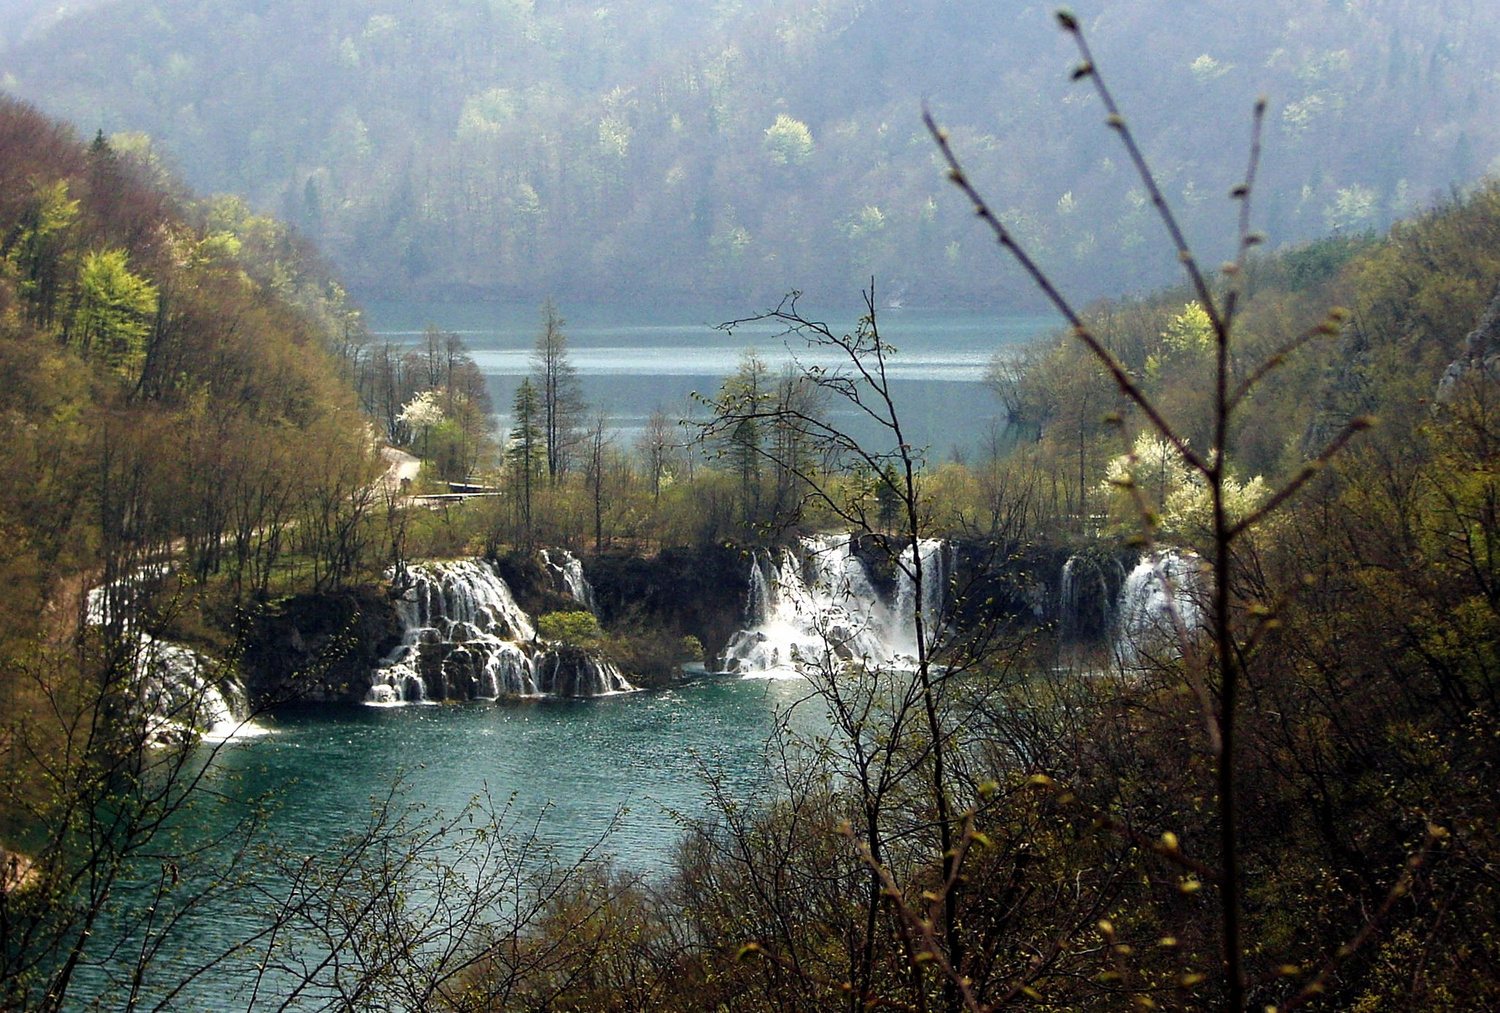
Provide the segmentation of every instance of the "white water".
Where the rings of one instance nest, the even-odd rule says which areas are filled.
[[[235,679],[219,671],[223,666],[185,646],[157,640],[142,632],[129,641],[133,649],[134,694],[147,724],[148,742],[158,745],[197,738],[213,742],[264,734],[264,729],[246,720],[248,709],[243,689]]]
[[[1072,642],[1097,636],[1108,636],[1115,632],[1127,575],[1118,560],[1096,554],[1069,556],[1062,569],[1058,608],[1059,634],[1064,642]]]
[[[402,642],[376,670],[365,702],[378,705],[508,697],[593,696],[632,691],[633,687],[612,663],[589,653],[540,642],[530,617],[516,603],[507,585],[490,564],[479,559],[416,564],[388,578],[408,583],[396,605],[404,630]],[[577,580],[587,589],[580,566],[576,567]]]
[[[111,584],[87,591],[84,620],[90,626],[105,626],[118,619],[121,648],[129,654],[124,660],[130,672],[132,696],[146,725],[147,743],[157,745],[198,739],[217,742],[263,734],[265,730],[247,719],[249,709],[244,689],[230,668],[182,645],[160,640],[137,628],[136,613],[145,588],[172,572],[167,564],[153,564]]]
[[[1155,654],[1180,655],[1182,643],[1203,625],[1204,614],[1202,596],[1204,589],[1199,556],[1171,549],[1160,549],[1142,558],[1126,578],[1120,596],[1114,653],[1123,666],[1134,667]]]
[[[946,544],[927,538],[904,550],[896,568],[896,590],[889,598],[879,593],[846,534],[803,537],[799,553],[784,548],[779,560],[757,557],[752,566],[747,628],[734,634],[724,652],[721,669],[728,673],[762,677],[794,677],[805,666],[833,667],[854,662],[870,665],[908,664],[917,656],[917,602],[912,562],[920,558],[923,577],[921,608],[931,647],[941,620],[946,582]]]
[[[552,578],[555,590],[570,595],[589,612],[597,612],[593,590],[584,573],[582,563],[568,550],[559,548],[550,550],[544,549],[538,551],[541,561]]]
[[[156,563],[141,567],[127,576],[106,585],[90,589],[85,596],[85,622],[92,626],[108,625],[115,617],[114,612],[118,610],[121,625],[127,627],[132,624],[140,598],[173,571],[169,563]]]

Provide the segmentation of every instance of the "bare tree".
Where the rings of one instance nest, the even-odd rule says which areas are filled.
[[[657,407],[652,411],[638,443],[638,449],[645,461],[650,478],[653,501],[659,501],[663,483],[671,474],[671,468],[677,447],[675,440],[675,426],[663,408]]]
[[[527,545],[531,544],[534,536],[533,513],[535,487],[544,459],[544,436],[541,424],[542,408],[537,390],[529,378],[523,378],[514,397],[512,409],[514,420],[506,455],[517,496],[516,504],[520,530]]]
[[[887,371],[892,351],[879,333],[874,284],[864,293],[866,312],[853,333],[842,334],[800,313],[796,292],[761,318],[786,325],[788,335],[839,358],[838,367],[804,367],[798,376],[789,376],[779,397],[760,383],[727,384],[710,406],[714,418],[703,427],[706,439],[728,440],[746,460],[767,460],[786,476],[787,488],[818,504],[857,532],[877,533],[880,503],[890,504],[897,537],[879,540],[893,566],[910,582],[915,654],[910,669],[847,660],[849,632],[831,627],[824,632],[825,649],[799,665],[825,701],[843,738],[846,762],[858,788],[861,836],[872,863],[866,880],[864,937],[852,967],[850,1009],[871,997],[877,956],[876,926],[887,897],[879,871],[891,857],[887,849],[896,831],[889,823],[894,811],[913,804],[905,783],[915,774],[926,781],[920,807],[931,814],[926,826],[945,882],[955,876],[961,824],[953,799],[952,743],[943,671],[935,662],[943,616],[928,611],[927,583],[942,578],[926,569],[920,544],[931,533],[920,489],[921,456],[905,434]],[[822,398],[844,401],[880,433],[876,441],[861,441],[823,415]],[[934,928],[961,963],[963,946],[959,891],[952,891]],[[957,984],[945,984],[945,1008],[958,1009]],[[836,480],[838,474],[862,476],[854,485]],[[762,426],[777,434],[772,440],[759,439]]]
[[[587,442],[588,456],[585,471],[585,483],[590,497],[595,552],[601,551],[604,543],[604,516],[605,512],[608,456],[613,444],[613,438],[607,427],[608,417],[601,411],[594,416],[587,432]]]
[[[1097,68],[1077,18],[1061,11],[1058,22],[1077,44],[1080,57],[1073,79],[1091,82],[1106,111],[1108,126],[1117,133],[1186,273],[1195,299],[1208,318],[1214,351],[1212,444],[1206,451],[1191,447],[1173,419],[1167,418],[991,208],[964,170],[946,133],[928,113],[925,122],[948,168],[949,178],[969,200],[977,216],[1062,316],[1145,424],[1207,488],[1210,506],[1210,547],[1206,572],[1209,594],[1206,641],[1200,641],[1181,616],[1174,614],[1184,675],[1201,708],[1203,739],[1213,759],[1218,848],[1212,863],[1184,853],[1174,832],[1149,845],[1165,860],[1213,882],[1219,893],[1220,985],[1224,1010],[1239,1013],[1246,1008],[1248,982],[1242,912],[1244,887],[1240,857],[1237,746],[1242,689],[1265,633],[1274,627],[1282,597],[1266,601],[1247,586],[1239,548],[1253,529],[1299,492],[1370,420],[1356,417],[1260,506],[1237,516],[1230,502],[1231,422],[1252,391],[1281,365],[1287,355],[1320,337],[1339,333],[1344,313],[1335,309],[1324,322],[1287,340],[1268,360],[1244,368],[1234,360],[1234,330],[1242,295],[1240,285],[1251,252],[1263,239],[1251,229],[1251,199],[1260,157],[1265,100],[1255,105],[1247,172],[1230,196],[1240,205],[1238,255],[1216,280],[1199,264],[1131,130]],[[963,993],[966,1007],[976,1012],[993,1008],[970,989],[961,965],[928,926],[918,906],[902,911],[912,931],[924,939],[930,955]],[[1148,540],[1153,535],[1158,513],[1128,472],[1118,482],[1136,501]],[[1316,975],[1293,1005],[1299,1005],[1322,987]],[[1108,944],[1115,946],[1114,927],[1103,921],[1100,928]],[[959,886],[957,876],[946,878],[942,896]],[[1341,960],[1369,935],[1363,932],[1341,955]],[[1236,620],[1241,614],[1253,617],[1246,627]]]
[[[579,424],[586,409],[576,371],[571,361],[563,328],[565,321],[549,298],[542,309],[542,330],[538,336],[532,359],[532,379],[539,398],[541,412],[540,419],[548,480],[554,484],[567,469],[569,458],[579,441]]]

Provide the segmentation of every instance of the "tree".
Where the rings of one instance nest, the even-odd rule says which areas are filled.
[[[533,501],[534,485],[539,478],[545,465],[545,434],[542,427],[544,411],[540,394],[528,376],[519,383],[512,405],[513,425],[510,434],[507,455],[512,483],[519,486],[517,502],[520,527],[524,541],[529,545],[533,540]]]
[[[555,484],[561,474],[567,470],[570,455],[579,441],[579,424],[586,410],[576,372],[569,355],[563,326],[565,322],[549,298],[542,310],[543,323],[532,358],[532,378],[540,409],[539,423],[542,434],[547,476],[550,483]]]
[[[637,448],[644,459],[650,479],[653,501],[659,503],[663,484],[673,478],[671,469],[676,448],[674,427],[671,420],[662,408],[658,407],[651,412],[638,443]]]
[[[19,276],[19,293],[26,302],[28,319],[40,326],[50,326],[67,277],[75,263],[68,238],[78,216],[81,200],[69,196],[69,184],[65,178],[49,183],[32,182],[32,192],[12,236],[8,238],[3,251],[7,259],[14,264]]]
[[[1323,336],[1338,333],[1345,315],[1336,309],[1320,324],[1292,337],[1265,362],[1243,369],[1235,360],[1235,326],[1249,254],[1262,240],[1250,227],[1251,198],[1259,162],[1265,99],[1256,104],[1247,171],[1230,196],[1240,204],[1238,250],[1219,285],[1201,268],[1131,130],[1099,72],[1076,17],[1060,11],[1058,21],[1075,42],[1081,59],[1072,77],[1091,83],[1174,247],[1196,301],[1175,318],[1168,334],[1177,345],[1212,350],[1211,443],[1206,451],[1193,447],[1183,432],[1183,420],[1167,416],[1060,291],[979,192],[955,154],[949,135],[926,113],[925,122],[949,170],[949,178],[965,195],[977,216],[1070,325],[1072,333],[1110,377],[1151,434],[1165,444],[1206,491],[1210,516],[1205,574],[1208,589],[1206,642],[1174,610],[1181,678],[1201,707],[1202,733],[1212,759],[1216,846],[1213,860],[1205,861],[1184,849],[1177,832],[1168,830],[1155,850],[1166,861],[1210,879],[1218,890],[1218,962],[1180,978],[1194,985],[1209,981],[1226,1011],[1245,1010],[1250,988],[1244,906],[1245,875],[1241,850],[1241,698],[1267,634],[1276,628],[1283,597],[1258,586],[1248,572],[1243,549],[1254,529],[1303,489],[1371,420],[1358,416],[1258,506],[1236,516],[1234,499],[1242,492],[1231,476],[1231,422],[1252,391],[1294,351]],[[969,985],[963,963],[922,920],[924,904],[902,914],[923,937],[929,954],[975,1013],[985,1008]],[[1159,512],[1146,496],[1147,483],[1126,472],[1116,482],[1135,499],[1148,541],[1159,523]],[[1311,976],[1292,1004],[1303,1003],[1322,990],[1334,963],[1321,973]],[[1099,929],[1109,947],[1127,946],[1117,940],[1113,923],[1103,920]],[[937,895],[941,900],[960,883],[955,875]],[[1345,947],[1337,959],[1347,959],[1358,943]]]
[[[710,406],[713,417],[704,427],[704,436],[732,448],[739,464],[763,459],[784,470],[792,485],[858,534],[872,536],[889,564],[909,581],[914,656],[908,665],[889,665],[849,655],[850,629],[828,620],[822,649],[797,663],[827,707],[838,735],[824,746],[839,764],[827,776],[851,781],[849,835],[858,841],[864,858],[861,916],[843,940],[847,963],[842,988],[812,979],[802,964],[806,939],[781,932],[754,947],[816,993],[839,993],[855,1012],[887,988],[903,988],[906,1002],[924,1002],[926,987],[919,972],[901,987],[881,975],[881,964],[901,947],[881,917],[890,899],[892,866],[951,887],[925,921],[927,933],[942,939],[945,956],[963,967],[971,936],[963,918],[963,891],[956,886],[963,858],[964,820],[954,794],[968,790],[956,771],[949,678],[968,669],[974,659],[951,655],[938,664],[943,616],[930,610],[929,584],[941,580],[922,551],[931,523],[922,494],[920,452],[907,441],[886,370],[893,351],[880,334],[873,283],[864,294],[866,312],[853,332],[841,335],[799,313],[795,292],[765,318],[787,326],[788,334],[838,356],[839,366],[807,368],[777,395],[764,389],[763,366],[751,358]],[[878,443],[862,442],[822,415],[822,397],[841,400],[879,429]],[[961,984],[956,977],[942,986],[944,1008],[959,1009]],[[916,826],[898,827],[903,812],[923,813]],[[759,437],[762,425],[779,435],[766,442]],[[885,514],[893,530],[885,531],[878,515]],[[852,483],[839,480],[840,474],[864,479]]]
[[[431,428],[444,423],[446,416],[437,391],[429,389],[418,394],[405,405],[397,417],[398,422],[422,434],[424,454],[428,449],[428,439]]]
[[[69,326],[69,339],[88,357],[98,359],[129,380],[134,381],[139,375],[146,353],[146,339],[158,306],[156,286],[128,270],[128,253],[122,249],[88,254],[84,259],[79,274],[78,307]]]
[[[814,142],[807,124],[784,113],[779,113],[770,127],[766,128],[764,146],[767,156],[773,164],[780,166],[799,166],[805,164],[813,154]]]
[[[585,471],[585,484],[588,490],[591,504],[595,552],[601,551],[604,543],[603,522],[606,497],[606,469],[608,465],[608,452],[611,448],[612,438],[607,428],[607,417],[601,412],[594,417],[587,433],[588,456]]]
[[[738,369],[721,384],[719,395],[708,405],[716,418],[704,431],[708,436],[707,441],[721,458],[726,458],[738,481],[741,523],[747,530],[760,519],[761,467],[767,456],[763,431],[774,414],[767,412],[765,403],[770,394],[767,388],[767,366],[755,351],[751,349],[742,353]]]

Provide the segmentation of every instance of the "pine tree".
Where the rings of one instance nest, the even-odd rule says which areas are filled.
[[[543,461],[544,434],[541,425],[543,410],[542,398],[530,378],[524,378],[518,387],[513,401],[512,410],[514,419],[507,456],[513,475],[519,486],[519,520],[523,538],[529,545],[533,535],[533,490],[536,478],[540,475]]]

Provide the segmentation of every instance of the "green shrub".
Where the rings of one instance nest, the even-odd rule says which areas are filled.
[[[551,612],[538,618],[537,630],[541,638],[573,646],[586,647],[598,646],[604,635],[596,616],[586,611]]]

